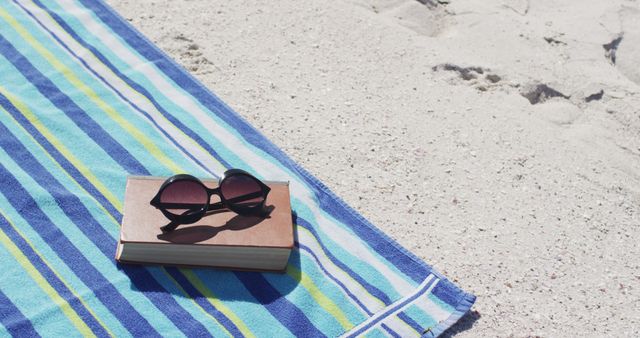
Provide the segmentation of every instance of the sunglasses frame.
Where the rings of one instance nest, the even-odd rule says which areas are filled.
[[[169,178],[163,183],[158,192],[149,203],[161,211],[165,217],[172,222],[167,225],[160,228],[164,232],[168,232],[174,230],[181,224],[191,224],[196,222],[203,218],[208,211],[228,209],[240,215],[253,216],[258,216],[262,215],[264,209],[264,205],[271,188],[255,177],[242,169],[228,169],[219,180],[217,188],[209,188],[199,179],[191,175],[185,174],[181,174],[175,175]],[[197,210],[188,209],[183,215],[177,215],[169,212],[167,204],[160,202],[161,195],[168,186],[180,181],[188,181],[193,182],[201,186],[206,192],[208,196],[206,204]],[[239,197],[232,198],[230,204],[230,200],[226,199],[221,190],[225,180],[239,175],[247,176],[258,183],[261,189],[260,194],[256,196],[250,195],[238,200]],[[241,201],[262,196],[264,197],[261,203],[255,206],[249,207],[243,207],[233,204]],[[211,204],[211,198],[214,194],[220,197],[220,201],[215,203]]]

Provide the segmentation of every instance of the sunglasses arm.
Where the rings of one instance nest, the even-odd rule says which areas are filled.
[[[168,224],[164,226],[160,227],[161,231],[164,233],[168,233],[175,230],[180,224],[181,223],[173,221]]]
[[[200,204],[186,203],[152,203],[156,208],[173,209],[188,209],[183,212],[183,215],[186,215],[192,212],[201,208],[203,206]],[[251,199],[256,198],[263,196],[263,192],[256,192],[252,193],[239,196],[229,199],[225,201],[227,204],[231,204],[240,202]],[[176,229],[181,223],[177,221],[173,221],[168,224],[160,228],[163,233],[167,233],[172,231]],[[212,204],[208,207],[207,211],[211,211],[225,209],[225,205],[221,202],[217,202]]]

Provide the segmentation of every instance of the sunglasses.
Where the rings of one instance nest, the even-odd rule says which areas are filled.
[[[253,216],[263,216],[265,212],[264,206],[267,196],[271,189],[264,183],[247,172],[240,169],[230,169],[225,172],[217,187],[212,189],[208,188],[196,177],[185,174],[181,174],[170,177],[162,185],[150,204],[161,211],[171,222],[161,228],[163,233],[172,231],[182,224],[192,224],[204,217],[210,211],[228,209],[240,215]],[[216,195],[220,196],[220,202],[210,204],[211,195]]]

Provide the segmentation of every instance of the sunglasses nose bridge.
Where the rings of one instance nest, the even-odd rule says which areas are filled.
[[[212,188],[205,187],[207,192],[208,196],[209,203],[213,203],[211,201],[213,197],[213,196],[217,196],[217,200],[221,200],[222,196],[221,197],[220,187]]]
[[[205,186],[205,188],[210,198],[213,195],[220,195],[220,189],[219,187],[213,188],[209,188]]]

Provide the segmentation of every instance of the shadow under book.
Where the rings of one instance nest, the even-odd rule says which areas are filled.
[[[121,232],[116,254],[116,260],[122,263],[217,267],[235,270],[284,271],[293,247],[293,226],[288,182],[265,182],[271,189],[265,204],[269,211],[267,217],[243,216],[227,210],[208,214],[196,223],[181,226],[172,232],[163,234],[160,227],[168,223],[162,212],[149,204],[166,178],[156,177],[129,176],[127,182]],[[211,189],[217,185],[217,181],[202,180]]]

